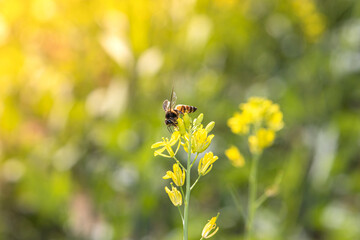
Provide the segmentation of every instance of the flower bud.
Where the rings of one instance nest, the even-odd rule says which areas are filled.
[[[191,126],[191,120],[188,114],[186,112],[183,117],[184,124],[186,129],[189,129]]]
[[[205,130],[209,133],[211,132],[215,125],[215,122],[213,121],[211,122],[206,126]]]
[[[202,113],[200,114],[199,114],[198,118],[195,119],[193,123],[193,125],[195,128],[199,126],[202,122],[203,118],[203,113]]]
[[[181,135],[185,135],[186,133],[186,131],[183,119],[179,118],[178,119],[177,121],[178,125],[179,131]]]

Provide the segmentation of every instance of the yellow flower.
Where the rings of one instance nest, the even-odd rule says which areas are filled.
[[[207,133],[206,129],[200,128],[193,134],[192,139],[192,145],[194,145],[193,151],[199,153],[201,153],[205,151],[209,146],[214,136],[213,134],[208,136],[208,131]]]
[[[182,204],[182,196],[180,192],[178,191],[176,187],[172,186],[172,190],[171,190],[167,187],[165,187],[165,190],[174,206],[181,206]]]
[[[216,156],[214,156],[212,152],[208,152],[210,153],[206,153],[204,157],[199,161],[198,169],[198,173],[200,176],[204,176],[205,175],[212,169],[213,165],[213,163],[219,158]]]
[[[264,148],[271,146],[274,140],[275,136],[275,134],[273,130],[268,130],[264,128],[260,128],[256,133],[256,135],[249,136],[248,141],[249,141],[250,151],[253,153],[257,153],[255,154],[261,153]]]
[[[180,137],[180,133],[179,131],[175,131],[172,135],[170,140],[167,138],[162,138],[163,141],[159,142],[156,143],[151,146],[152,149],[162,147],[154,152],[154,156],[160,155],[161,156],[170,158],[175,156],[180,146],[180,142],[174,154],[174,150],[173,152],[172,146],[176,144],[179,141]],[[166,155],[162,153],[166,150],[167,151],[169,155]]]
[[[275,104],[271,101],[260,97],[253,97],[248,100],[248,102],[240,105],[241,113],[235,113],[234,117],[230,118],[228,121],[229,126],[233,132],[241,135],[244,134],[248,134],[250,129],[255,132],[248,138],[250,150],[253,153],[261,153],[263,149],[269,146],[273,143],[275,136],[275,132],[283,128],[283,115],[280,109],[279,105]],[[243,157],[232,148],[227,151],[226,154],[233,164],[243,166]]]
[[[243,155],[240,152],[237,147],[233,146],[230,147],[230,148],[225,151],[225,154],[231,162],[233,166],[238,167],[240,167],[244,166],[245,162]]]
[[[215,235],[219,228],[219,227],[216,228],[216,221],[219,215],[219,212],[216,217],[211,218],[208,223],[204,226],[202,233],[202,238],[208,239],[209,238]],[[211,230],[215,229],[214,231]]]
[[[249,123],[248,119],[245,118],[244,115],[240,114],[236,112],[233,117],[229,119],[227,123],[233,133],[238,134],[247,134],[249,130],[248,122]]]
[[[248,100],[248,102],[244,104],[240,104],[240,108],[243,112],[244,116],[248,119],[248,121],[253,123],[260,122],[263,118],[268,108],[271,106],[272,102],[269,100],[263,98],[257,97],[253,97]]]
[[[275,131],[278,131],[283,128],[284,123],[283,122],[283,115],[281,111],[280,110],[279,105],[275,104],[274,104],[268,109],[267,114],[267,115],[265,118],[266,123],[269,128]]]
[[[173,172],[169,171],[168,170],[165,176],[163,176],[163,179],[169,179],[171,178],[176,185],[179,186],[183,186],[185,181],[185,171],[182,171],[178,163],[177,163],[173,165]]]

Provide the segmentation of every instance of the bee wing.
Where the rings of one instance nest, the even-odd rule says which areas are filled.
[[[176,93],[173,91],[172,90],[171,98],[170,103],[171,101],[170,105],[171,109],[174,109],[176,103],[177,97]]]
[[[166,99],[163,103],[163,107],[164,111],[165,111],[169,110],[170,102]]]

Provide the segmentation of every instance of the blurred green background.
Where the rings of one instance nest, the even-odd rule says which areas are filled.
[[[360,240],[360,2],[355,0],[316,1],[312,0],[117,0],[43,0],[11,1],[1,0],[0,8],[0,234],[2,239],[121,239],[130,240],[181,239],[182,228],[178,211],[170,202],[163,188],[169,183],[161,178],[172,165],[170,160],[154,156],[150,145],[169,134],[164,124],[163,100],[169,96],[174,81],[179,103],[190,104],[198,107],[198,113],[205,113],[204,122],[216,121],[212,150],[219,158],[210,174],[202,178],[192,194],[190,214],[190,239],[199,239],[204,224],[219,211],[219,231],[213,239],[242,239],[244,223],[229,193],[229,188],[234,187],[245,202],[247,191],[248,164],[242,168],[234,168],[224,155],[224,150],[233,144],[240,147],[247,158],[246,139],[231,133],[225,122],[249,96],[264,96],[279,104],[284,114],[285,128],[278,133],[274,146],[266,150],[260,162],[259,178],[261,191],[266,189],[281,170],[284,176],[278,196],[271,199],[258,211],[255,224],[258,239],[341,239]]]

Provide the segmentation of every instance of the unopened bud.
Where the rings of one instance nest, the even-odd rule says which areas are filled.
[[[197,127],[202,123],[203,117],[203,113],[202,113],[200,114],[199,114],[198,118],[195,119],[193,125],[195,126],[193,127]]]
[[[178,128],[181,135],[185,135],[186,134],[186,130],[185,128],[183,119],[179,118],[178,118],[177,122],[178,124]]]
[[[191,125],[191,120],[188,114],[186,113],[185,113],[183,118],[184,124],[186,129],[189,129]]]
[[[215,126],[215,122],[213,121],[211,122],[207,125],[205,129],[207,132],[208,133],[210,133],[214,127]]]

